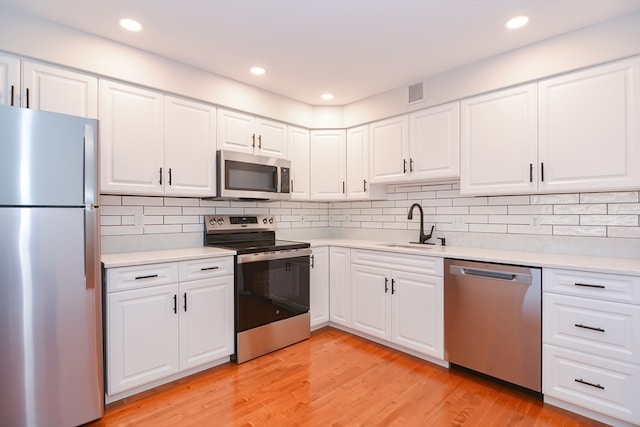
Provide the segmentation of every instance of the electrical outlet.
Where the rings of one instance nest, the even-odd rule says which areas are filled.
[[[540,228],[540,218],[541,217],[533,215],[535,216],[531,216],[529,226],[534,229],[536,229]]]
[[[134,228],[143,228],[144,226],[144,215],[140,214],[136,214],[135,216],[134,214]]]

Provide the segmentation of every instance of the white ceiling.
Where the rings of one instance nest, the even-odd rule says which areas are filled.
[[[176,60],[239,81],[313,105],[343,105],[390,89],[417,82],[427,77],[544,39],[640,9],[640,0],[0,0],[0,12],[7,6]],[[522,29],[510,32],[503,27],[506,19],[519,14],[530,15],[530,24]],[[127,32],[118,26],[118,20],[124,17],[138,19],[146,28],[140,33]],[[256,65],[266,68],[267,74],[258,78],[248,73],[249,68]],[[326,92],[335,93],[334,101],[323,101],[318,96]]]

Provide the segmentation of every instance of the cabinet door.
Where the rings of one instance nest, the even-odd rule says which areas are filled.
[[[286,124],[261,118],[256,118],[255,121],[256,146],[255,153],[264,156],[283,158],[287,158],[287,128]]]
[[[163,96],[158,93],[106,80],[100,80],[100,91],[101,115],[100,121],[101,171],[101,191],[105,193],[159,195],[164,194],[164,155]]]
[[[367,188],[369,184],[369,130],[368,126],[360,126],[360,127],[347,130],[347,198],[352,199],[364,199],[368,198]]]
[[[233,311],[234,303],[233,290],[234,286],[233,275],[180,283],[179,298],[180,324],[180,369],[185,370],[231,355],[234,351],[234,315]]]
[[[96,77],[60,68],[29,61],[24,61],[22,65],[23,79],[23,87],[22,106],[35,109],[90,118],[98,118],[98,82]]]
[[[107,394],[112,395],[142,385],[178,372],[179,368],[178,337],[178,315],[174,310],[174,298],[177,294],[177,285],[173,284],[107,294]]]
[[[353,264],[351,268],[351,326],[355,329],[375,337],[388,340],[391,338],[390,299],[392,287],[391,274],[389,270],[380,268]]]
[[[322,130],[318,131],[311,131],[311,153],[310,157],[311,173],[311,200],[344,200],[346,197],[346,140],[345,131],[341,130]]]
[[[236,151],[248,153],[252,153],[257,143],[255,131],[255,118],[252,116],[222,109],[218,109],[217,147],[219,149]]]
[[[393,271],[392,306],[392,341],[403,346],[440,359],[444,358],[443,279],[439,277],[422,275],[404,272]]]
[[[310,282],[310,304],[311,328],[327,323],[329,320],[329,251],[328,247],[321,247],[319,248],[313,248],[313,253],[311,257]]]
[[[539,82],[539,161],[544,167],[544,176],[540,177],[539,190],[552,192],[561,191],[638,189],[640,182],[640,58],[635,58]]]
[[[182,99],[165,96],[165,143],[164,148],[165,194],[175,196],[186,196],[209,197],[215,196],[216,192],[215,184],[216,150],[216,109],[211,106]]]
[[[10,55],[0,54],[0,105],[7,105],[20,106],[21,84],[20,72],[21,66],[19,58]]]
[[[331,247],[330,250],[330,312],[330,321],[339,325],[350,327],[350,249],[339,247]]]
[[[294,127],[289,127],[288,146],[289,144],[288,156],[292,163],[291,178],[291,200],[309,200],[310,196],[310,139],[308,130]]]
[[[401,182],[405,180],[409,170],[409,122],[408,115],[401,116],[377,122],[370,124],[370,177],[372,183],[386,183]]]
[[[409,114],[410,126],[410,175],[412,180],[438,179],[445,178],[458,178],[460,174],[460,109],[459,102],[455,102]]]
[[[531,84],[468,99],[461,102],[461,168],[460,179],[461,193],[471,195],[514,194],[535,192],[537,187],[537,123],[536,84]]]

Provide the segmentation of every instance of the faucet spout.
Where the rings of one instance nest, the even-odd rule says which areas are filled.
[[[424,213],[422,208],[420,204],[414,202],[409,209],[408,215],[407,219],[413,219],[413,210],[417,207],[419,211],[420,215],[420,232],[419,243],[423,244],[432,237],[433,230],[435,229],[433,225],[429,234],[425,236],[424,229]]]

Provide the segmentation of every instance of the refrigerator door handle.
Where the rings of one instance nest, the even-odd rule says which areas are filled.
[[[97,142],[96,129],[94,125],[87,123],[84,127],[84,197],[84,203],[89,206],[98,205],[99,190],[98,187],[98,161]]]
[[[85,259],[85,267],[86,287],[87,289],[96,288],[100,284],[101,276],[100,256],[99,241],[99,209],[88,207],[85,210],[85,249],[84,253]]]

